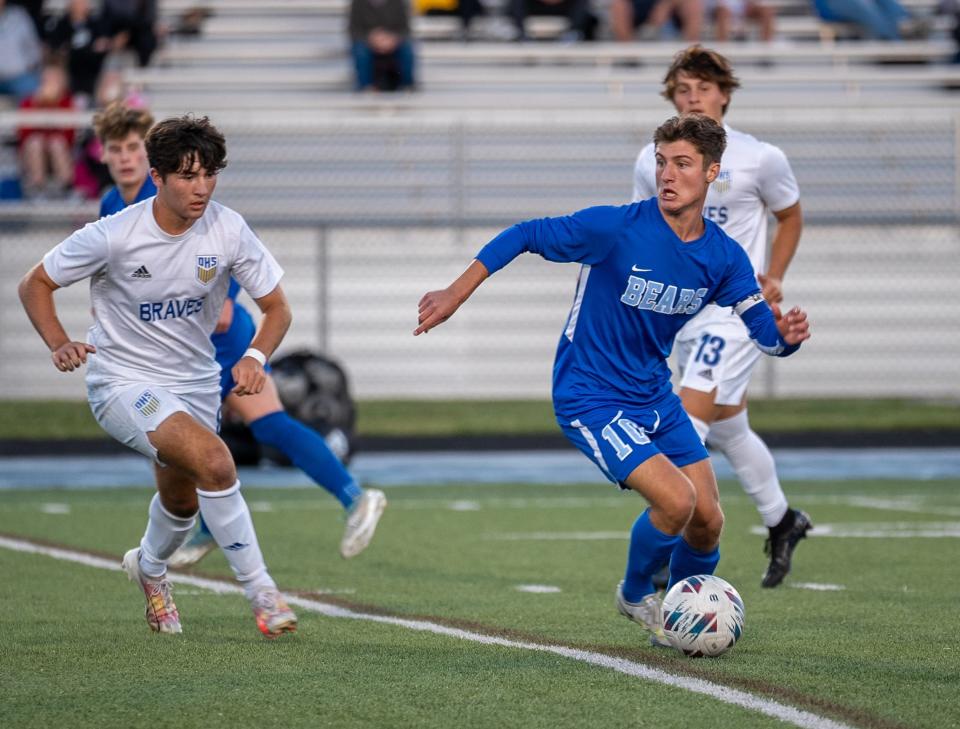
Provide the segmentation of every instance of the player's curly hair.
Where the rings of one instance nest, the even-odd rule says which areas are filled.
[[[707,169],[713,162],[720,163],[726,144],[726,134],[723,126],[705,114],[693,113],[689,113],[672,117],[658,127],[653,136],[655,146],[683,140],[689,141],[700,154],[704,157],[703,168]]]
[[[664,88],[661,95],[671,103],[678,83],[677,76],[681,71],[695,78],[716,83],[721,92],[730,97],[735,89],[740,87],[740,82],[734,74],[731,64],[723,55],[697,44],[677,53],[663,80]],[[729,101],[722,109],[724,115],[729,105]]]
[[[227,166],[225,138],[206,116],[198,118],[190,115],[166,119],[156,124],[146,136],[145,145],[150,166],[163,178],[172,173],[188,171],[197,163],[209,174],[215,174]]]
[[[102,111],[97,113],[93,119],[94,130],[101,143],[105,143],[109,140],[125,139],[131,132],[135,132],[143,139],[154,123],[154,119],[148,110],[128,107],[121,101],[113,101]]]

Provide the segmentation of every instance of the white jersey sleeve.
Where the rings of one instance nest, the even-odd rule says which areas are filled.
[[[633,201],[636,202],[656,196],[656,166],[654,145],[650,143],[642,149],[636,160],[634,171],[634,178]]]
[[[74,233],[45,254],[43,261],[44,268],[49,277],[60,287],[65,287],[90,277],[101,271],[107,264],[109,256],[109,241],[104,227],[95,222],[88,224]]]
[[[761,143],[761,151],[757,174],[757,180],[759,195],[769,210],[773,212],[779,212],[796,204],[799,200],[799,188],[795,177],[786,155],[778,147],[765,143]]]
[[[238,235],[236,254],[231,267],[231,274],[245,291],[254,299],[261,298],[275,289],[283,275],[283,270],[272,255],[244,220]]]

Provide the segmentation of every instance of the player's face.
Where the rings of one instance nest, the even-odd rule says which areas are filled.
[[[704,157],[688,140],[679,140],[658,145],[655,152],[656,164],[656,179],[658,198],[661,209],[668,214],[678,214],[694,206],[698,212],[702,209],[709,184],[713,182],[719,172],[720,167],[719,163],[712,163],[704,170]]]
[[[729,102],[728,94],[723,93],[715,82],[702,79],[691,75],[683,71],[678,71],[676,79],[676,85],[672,99],[676,109],[680,113],[702,113],[712,118],[722,124],[724,106]]]
[[[168,174],[164,180],[154,168],[150,171],[158,190],[157,197],[158,204],[167,212],[171,214],[179,221],[187,226],[202,216],[216,187],[217,174],[208,172],[195,160],[191,166],[178,172]]]
[[[104,144],[101,161],[108,166],[109,173],[115,184],[121,187],[140,186],[146,178],[148,171],[148,161],[143,140],[137,132],[130,132],[127,136],[121,139],[109,139]]]

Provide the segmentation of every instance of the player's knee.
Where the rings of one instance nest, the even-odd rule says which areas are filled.
[[[681,530],[689,522],[695,511],[697,501],[695,488],[690,480],[685,477],[677,481],[674,488],[670,489],[669,493],[660,505],[663,513],[669,523],[671,528],[677,531]]]
[[[196,515],[199,509],[198,499],[195,490],[191,489],[190,491],[185,491],[181,493],[167,494],[162,498],[162,503],[165,510],[174,516],[183,519],[187,519]]]
[[[201,475],[202,488],[216,491],[228,489],[237,481],[237,474],[235,465],[229,451],[224,444],[219,444],[223,447],[211,448],[204,463]]]
[[[718,504],[714,510],[708,514],[703,527],[706,539],[709,543],[714,544],[718,543],[724,526],[725,518],[722,510]]]

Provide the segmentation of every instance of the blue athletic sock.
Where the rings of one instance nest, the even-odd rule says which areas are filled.
[[[697,550],[690,546],[684,539],[680,539],[674,547],[670,561],[670,578],[667,589],[668,591],[676,583],[692,575],[713,574],[720,559],[719,545],[707,553]]]
[[[650,522],[649,507],[637,519],[632,528],[623,591],[624,598],[629,602],[638,602],[645,596],[654,592],[651,577],[666,561],[680,539],[680,535],[669,535],[659,530]]]
[[[330,449],[321,435],[297,421],[285,412],[279,411],[250,422],[249,426],[256,440],[261,443],[273,446],[285,454],[291,462],[306,473],[318,484],[335,496],[346,509],[350,510],[362,493],[362,489]]]

